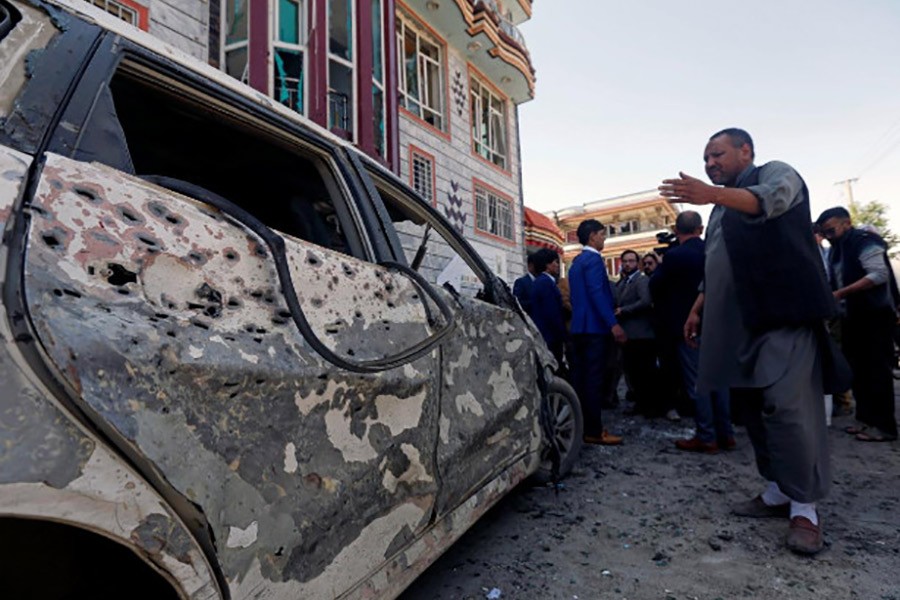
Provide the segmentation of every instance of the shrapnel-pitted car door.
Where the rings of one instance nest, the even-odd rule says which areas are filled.
[[[448,328],[419,282],[371,262],[371,246],[335,150],[285,120],[257,113],[225,89],[196,81],[191,75],[110,35],[76,90],[43,162],[39,182],[26,208],[30,219],[24,265],[24,296],[36,335],[83,411],[106,430],[111,440],[174,494],[197,506],[204,522],[194,523],[197,536],[207,535],[234,598],[263,587],[289,597],[326,598],[345,593],[374,572],[429,524],[437,504],[438,354],[424,345],[413,360],[395,368],[346,369],[324,359],[322,353],[354,365],[375,364],[400,355]],[[318,346],[297,327],[298,307]],[[274,229],[283,248],[268,242]]]
[[[473,502],[471,519],[477,518],[486,496],[497,496],[525,477],[539,456],[541,435],[539,417],[541,395],[537,350],[543,343],[535,343],[535,332],[513,306],[502,299],[502,284],[492,276],[470,246],[412,192],[388,181],[370,168],[375,187],[400,238],[399,242],[411,266],[442,291],[456,314],[456,327],[441,345],[440,420],[437,458],[441,484],[437,506],[438,517],[443,516],[466,501]]]

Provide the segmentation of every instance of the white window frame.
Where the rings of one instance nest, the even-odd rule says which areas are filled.
[[[504,170],[508,170],[508,112],[507,99],[495,93],[492,89],[470,73],[470,116],[472,120],[472,128],[473,152],[492,164]],[[487,144],[482,142],[485,136],[484,125],[481,118],[486,95],[488,103]],[[499,135],[495,134],[491,125],[495,116],[503,129]],[[493,102],[499,103],[503,107],[503,111],[497,111]],[[501,150],[500,143],[504,144]]]
[[[220,21],[222,28],[220,35],[221,48],[220,55],[220,70],[227,73],[227,62],[228,54],[233,51],[242,49],[246,50],[247,56],[247,61],[244,67],[244,71],[239,80],[245,84],[249,82],[249,66],[250,62],[249,49],[249,31],[250,27],[249,14],[249,6],[250,0],[245,0],[245,8],[247,12],[246,20],[247,22],[247,37],[242,41],[226,44],[227,34],[227,12],[228,4],[227,0],[221,1],[220,16]]]
[[[515,242],[514,212],[515,208],[512,200],[499,194],[475,181],[473,188],[475,197],[475,227],[476,231],[511,242]]]
[[[414,147],[410,147],[410,172],[411,186],[429,204],[434,205],[436,201],[435,188],[435,161],[433,157],[421,151]],[[425,174],[420,174],[417,169],[417,163],[425,167]]]
[[[444,44],[423,30],[412,17],[398,11],[396,32],[397,38],[398,82],[400,105],[408,112],[415,115],[408,107],[410,102],[417,104],[420,110],[419,118],[426,121],[426,110],[440,125],[430,125],[443,132],[447,131],[446,97],[446,70],[444,66],[446,55]],[[416,62],[419,100],[410,97],[405,68],[405,37],[407,29],[416,36]],[[433,100],[430,96],[430,90],[427,65],[436,66],[438,82],[438,97]],[[421,52],[422,41],[437,49],[438,60],[434,59]]]
[[[281,0],[270,0],[271,29],[268,67],[270,75],[269,82],[269,96],[278,101],[274,96],[276,83],[274,75],[275,53],[277,49],[282,49],[302,53],[303,59],[302,70],[304,79],[302,105],[304,110],[300,114],[306,115],[308,104],[308,67],[309,63],[308,44],[308,0],[290,0],[297,3],[299,8],[298,15],[298,31],[299,43],[295,44],[279,41],[280,18],[279,5]]]

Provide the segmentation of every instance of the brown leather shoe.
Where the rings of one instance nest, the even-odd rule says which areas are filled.
[[[821,527],[821,519],[819,525],[813,524],[807,517],[798,516],[791,518],[788,533],[786,539],[786,545],[792,551],[799,554],[808,555],[813,555],[819,552],[823,549],[824,545]]]
[[[675,445],[677,449],[684,451],[711,454],[718,454],[719,448],[716,442],[702,442],[697,436],[687,439],[676,440]]]
[[[584,443],[599,445],[621,445],[623,441],[623,437],[613,435],[608,433],[607,430],[603,430],[600,436],[584,436],[583,439]]]
[[[790,502],[777,505],[768,505],[764,503],[760,495],[750,500],[732,506],[732,513],[737,516],[756,518],[787,518],[790,514]]]

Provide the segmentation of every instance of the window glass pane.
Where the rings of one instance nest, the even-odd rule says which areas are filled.
[[[426,105],[436,112],[441,113],[442,105],[441,82],[440,69],[438,65],[434,63],[428,62],[424,65],[427,76],[423,79],[427,85],[426,96],[428,100]]]
[[[404,70],[406,81],[406,92],[410,98],[419,100],[419,90],[416,45],[417,38],[416,34],[407,27],[404,33]]]
[[[300,113],[304,113],[303,98],[303,88],[304,84],[303,71],[303,53],[276,48],[274,64],[274,99]]]
[[[375,148],[378,155],[384,157],[386,156],[386,135],[385,122],[384,93],[381,89],[373,85],[373,120],[375,143]]]
[[[248,53],[246,45],[245,46],[232,50],[226,52],[225,59],[225,69],[227,74],[245,83],[247,82],[247,65]]]
[[[328,94],[329,106],[329,128],[342,130],[352,133],[352,120],[353,92],[352,69],[331,59],[329,63],[329,90]]]
[[[296,44],[300,44],[299,26],[300,8],[298,4],[295,0],[279,0],[279,40],[286,43]]]
[[[381,0],[372,0],[372,31],[373,53],[373,78],[380,83],[383,83],[383,26],[381,10]]]
[[[328,0],[329,31],[329,53],[349,61],[353,59],[352,40],[352,0]]]
[[[498,115],[494,114],[492,116],[491,127],[492,125],[491,137],[493,142],[493,146],[492,150],[494,154],[493,162],[501,167],[505,166],[505,160],[504,158],[506,153],[505,146],[505,133],[503,129],[501,120]]]
[[[248,28],[247,11],[247,5],[246,0],[226,0],[226,5],[225,14],[226,24],[225,29],[226,33],[225,44],[230,44],[246,40]]]
[[[430,58],[436,61],[440,60],[439,50],[437,46],[426,41],[420,38],[420,50],[421,54]]]
[[[507,239],[512,240],[513,236],[512,206],[510,201],[500,197],[486,190],[476,186],[475,190],[476,208],[476,227],[481,231]]]

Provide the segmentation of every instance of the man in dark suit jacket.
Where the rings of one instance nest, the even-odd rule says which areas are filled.
[[[566,330],[563,318],[563,307],[561,293],[556,282],[560,270],[559,255],[552,250],[544,248],[534,254],[534,261],[535,279],[531,287],[531,317],[557,361],[560,367],[563,368],[563,350],[566,337]]]
[[[620,280],[616,286],[617,309],[615,313],[628,338],[623,347],[622,364],[626,379],[632,391],[635,403],[633,413],[652,417],[667,413],[663,404],[663,399],[659,398],[656,345],[652,320],[653,314],[653,305],[648,286],[649,278],[639,269],[639,255],[633,250],[625,250],[620,257],[622,268]]]
[[[531,315],[531,287],[535,279],[534,268],[534,253],[527,255],[527,268],[528,272],[524,275],[515,280],[513,288],[513,293],[518,300],[523,309],[527,314]]]
[[[694,437],[674,442],[679,450],[714,453],[721,447],[732,449],[735,443],[729,408],[730,397],[727,389],[709,393],[698,393],[696,384],[699,360],[699,347],[687,343],[684,339],[684,326],[693,305],[699,293],[699,288],[704,276],[705,254],[705,245],[701,237],[703,230],[702,218],[695,211],[686,211],[679,214],[676,220],[675,231],[679,244],[665,253],[663,261],[654,273],[649,282],[658,321],[660,345],[667,356],[676,356],[681,368],[682,380],[686,392],[694,403],[696,431]]]
[[[568,275],[573,315],[570,329],[574,344],[573,375],[576,391],[581,402],[584,416],[584,442],[609,445],[621,444],[623,438],[609,434],[603,426],[601,412],[603,370],[612,341],[622,344],[627,340],[624,330],[618,323],[614,314],[614,299],[607,275],[605,262],[600,253],[605,243],[606,229],[598,220],[588,219],[579,224],[577,235],[585,250],[574,260]]]

